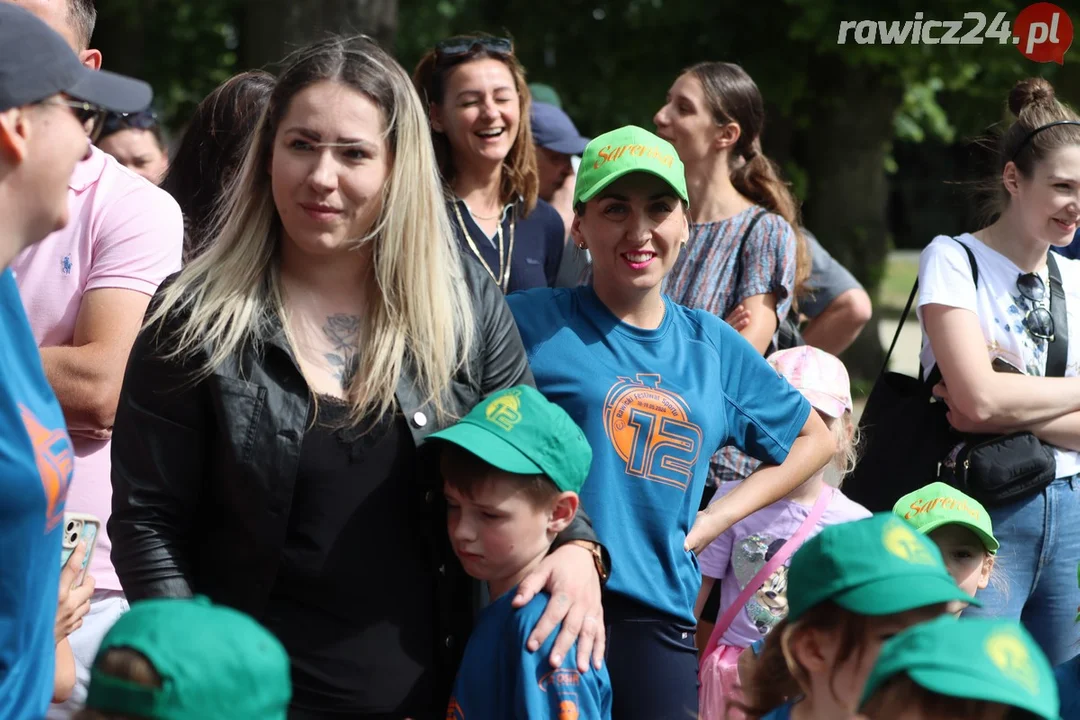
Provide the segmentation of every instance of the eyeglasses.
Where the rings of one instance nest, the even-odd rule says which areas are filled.
[[[451,38],[437,43],[435,47],[437,61],[455,58],[472,53],[474,49],[478,49],[502,56],[511,55],[513,51],[513,42],[506,38],[497,38],[466,36]]]
[[[149,110],[133,113],[116,113],[110,112],[106,113],[100,136],[106,136],[124,129],[133,129],[148,130],[158,126],[158,117],[154,111]]]
[[[84,101],[61,99],[44,101],[42,104],[64,106],[70,108],[72,112],[91,138],[95,138],[102,125],[101,121],[106,112],[103,108]]]
[[[1026,315],[1023,322],[1025,327],[1029,334],[1036,338],[1053,342],[1055,335],[1055,329],[1053,317],[1047,309],[1037,304],[1046,298],[1047,290],[1046,286],[1042,278],[1036,273],[1026,273],[1018,276],[1016,283],[1017,289],[1021,295],[1032,304],[1032,308]]]

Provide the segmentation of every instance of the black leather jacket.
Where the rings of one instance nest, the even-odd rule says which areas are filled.
[[[114,427],[112,459],[113,506],[107,529],[112,541],[112,560],[128,599],[202,594],[258,617],[265,607],[281,559],[302,442],[309,413],[310,394],[278,322],[272,322],[270,338],[259,350],[248,347],[204,380],[192,381],[191,372],[200,362],[164,361],[159,355],[179,321],[173,317],[159,336],[151,329],[142,331],[131,352]],[[401,479],[414,485],[415,530],[428,538],[437,573],[436,684],[447,699],[477,606],[477,585],[464,574],[449,545],[439,476],[428,453],[418,452],[418,477]],[[469,362],[471,374],[461,373],[453,383],[454,413],[463,415],[486,395],[501,388],[534,382],[515,323],[501,292],[475,262],[464,261],[478,331]],[[440,427],[433,408],[420,402],[406,371],[395,395],[417,445]],[[596,539],[587,517],[580,517],[558,540]]]

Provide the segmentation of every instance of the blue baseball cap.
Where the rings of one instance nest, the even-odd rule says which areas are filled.
[[[21,7],[0,0],[0,111],[32,104],[61,93],[104,109],[119,112],[137,112],[147,107],[152,99],[152,91],[148,83],[103,71],[95,71],[84,67],[66,41],[42,21]]]
[[[536,145],[563,154],[581,156],[590,140],[581,135],[568,115],[560,108],[547,103],[533,102],[531,116],[532,135]]]

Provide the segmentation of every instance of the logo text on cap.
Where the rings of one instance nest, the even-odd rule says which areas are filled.
[[[486,419],[506,431],[510,431],[523,419],[520,410],[520,390],[511,390],[492,399],[485,410]]]

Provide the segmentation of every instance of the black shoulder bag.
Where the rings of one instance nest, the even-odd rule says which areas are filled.
[[[856,467],[844,482],[844,493],[873,512],[890,511],[899,497],[938,479],[950,483],[990,506],[1012,501],[1039,490],[1054,479],[1056,469],[1052,451],[1030,433],[1021,432],[1000,436],[965,435],[954,430],[946,420],[947,406],[932,396],[932,388],[942,380],[936,364],[924,381],[921,367],[917,378],[889,371],[888,364],[919,288],[916,279],[883,365],[860,420],[864,451]],[[1055,326],[1055,336],[1048,349],[1047,376],[1063,376],[1067,355],[1067,320],[1064,295],[1057,264],[1051,254],[1048,260],[1051,283],[1051,312]],[[978,287],[978,267],[970,248],[957,240],[969,258],[974,282]]]

